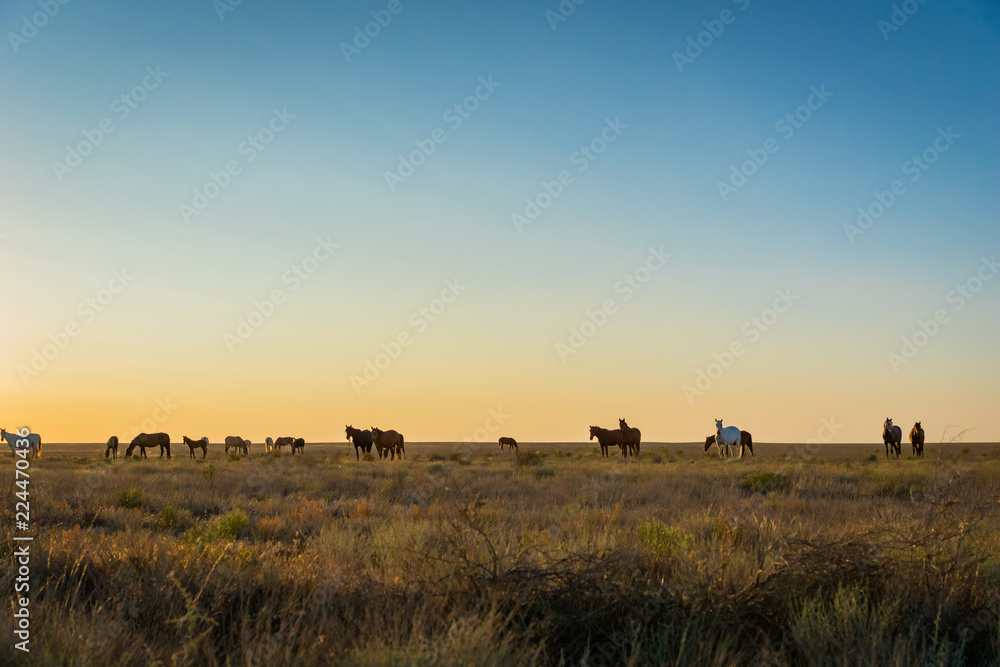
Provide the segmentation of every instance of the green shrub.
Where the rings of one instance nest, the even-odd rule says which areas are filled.
[[[249,520],[246,514],[240,510],[231,510],[231,511],[200,523],[187,532],[187,537],[192,541],[199,542],[229,541],[237,539],[246,534]]]
[[[668,526],[660,521],[651,521],[638,524],[637,529],[638,535],[644,552],[654,560],[668,560],[676,553],[689,548],[693,543],[694,536],[678,528]]]
[[[136,486],[132,486],[127,489],[120,492],[117,499],[118,506],[130,509],[138,509],[145,505],[147,501],[145,493],[141,487]]]
[[[752,472],[744,476],[740,486],[743,491],[751,493],[760,493],[765,494],[775,491],[787,491],[791,486],[791,480],[784,474],[766,471]]]

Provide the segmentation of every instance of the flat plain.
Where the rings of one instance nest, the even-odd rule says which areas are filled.
[[[304,456],[267,454],[255,443],[249,457],[228,456],[213,442],[207,459],[189,460],[186,446],[174,444],[172,459],[127,460],[104,461],[102,444],[46,444],[30,468],[32,632],[30,661],[40,664],[107,665],[324,665],[328,664],[445,665],[619,664],[742,665],[1000,665],[1000,444],[928,444],[924,458],[885,459],[883,445],[798,445],[755,443],[755,458],[723,461],[697,443],[646,443],[638,459],[601,458],[593,443],[522,443],[516,455],[489,443],[409,443],[405,461],[357,460],[349,443],[307,444]],[[13,551],[14,467],[7,458],[0,466],[4,549]],[[3,614],[0,635],[13,637],[11,614]],[[13,569],[3,568],[0,585],[13,591]],[[12,640],[0,652],[13,659]]]

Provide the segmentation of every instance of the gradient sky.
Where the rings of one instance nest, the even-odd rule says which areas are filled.
[[[919,418],[934,442],[948,426],[971,430],[965,440],[998,440],[1000,280],[974,283],[984,261],[1000,254],[1000,124],[1000,13],[995,2],[925,3],[886,39],[878,21],[892,21],[893,2],[584,3],[552,28],[557,1],[480,3],[401,1],[399,14],[348,61],[342,45],[392,3],[244,2],[221,15],[211,0],[126,4],[72,0],[34,32],[23,23],[41,10],[37,1],[13,0],[0,9],[0,260],[0,422],[8,429],[27,424],[49,441],[96,441],[144,426],[197,437],[292,435],[339,442],[345,423],[397,429],[411,441],[475,438],[583,441],[590,423],[611,427],[623,416],[651,442],[703,439],[718,417],[752,432],[756,441],[878,441],[885,416],[907,429]],[[448,138],[393,192],[384,176],[439,127]],[[517,230],[511,218],[566,169],[573,180],[530,226]],[[871,227],[851,242],[844,228],[898,179],[906,189]],[[773,138],[778,150],[724,202],[716,184]],[[179,209],[232,160],[240,170],[200,214],[185,222]],[[575,354],[560,356],[559,345],[609,298],[616,309]],[[357,390],[350,380],[402,333],[412,340],[370,385]],[[275,289],[284,302],[240,345],[225,339]],[[52,167],[106,119],[115,127],[69,174]],[[270,123],[275,108],[295,116],[251,162],[239,146]],[[726,9],[731,22],[680,72],[675,57]],[[823,87],[832,94],[789,138],[775,126]],[[946,320],[906,364],[889,359],[940,309]],[[500,84],[454,129],[444,113],[476,91],[481,77]],[[628,300],[620,282],[646,263],[651,247],[671,255]],[[582,173],[579,149],[600,136],[609,118],[627,126]],[[301,285],[289,273],[317,248],[318,237],[340,245]],[[904,169],[948,129],[956,137],[916,181]],[[168,74],[122,119],[119,102],[155,68]],[[466,288],[425,328],[420,316],[454,279]],[[779,289],[798,299],[764,331],[753,324],[774,302]],[[745,349],[724,372],[709,366],[736,341]],[[698,396],[684,394],[701,371],[718,376]],[[122,269],[134,279],[118,293],[102,292]],[[969,300],[952,291],[971,280],[980,290]],[[86,299],[111,301],[91,315]]]

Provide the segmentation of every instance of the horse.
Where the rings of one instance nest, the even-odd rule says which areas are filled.
[[[158,446],[160,447],[160,459],[166,451],[168,461],[171,457],[170,446],[170,439],[168,434],[160,432],[151,434],[141,433],[134,437],[126,451],[125,457],[130,458],[135,447],[139,446],[142,457],[146,458],[146,449]]]
[[[753,446],[752,437],[750,433],[746,431],[741,431],[741,447],[740,458],[742,458],[744,449],[748,449],[752,457],[755,457],[753,450]]]
[[[371,431],[356,429],[349,425],[345,427],[346,437],[349,442],[352,441],[355,448],[357,460],[360,460],[360,452],[370,453],[373,442]]]
[[[291,444],[291,452],[293,456],[297,450],[304,455],[304,448],[305,442],[303,438],[295,438]]]
[[[738,427],[732,426],[722,427],[723,420],[716,418],[716,440],[720,448],[725,447],[728,452],[735,448],[736,444],[740,444],[740,458],[742,458],[742,432]]]
[[[403,459],[405,453],[403,436],[394,430],[382,431],[372,426],[371,430],[373,441],[378,451],[381,459],[388,454],[393,459],[398,455],[400,459]]]
[[[186,436],[182,436],[183,443],[189,446],[189,450],[190,458],[196,458],[195,454],[195,450],[199,448],[203,449],[203,459],[207,457],[207,449],[209,442],[207,436],[197,440],[192,440]],[[227,445],[227,452],[228,450],[228,443]]]
[[[277,450],[280,455],[281,447],[286,446],[292,446],[294,439],[291,437],[280,437],[273,441],[270,437],[266,437],[266,452]]]
[[[916,422],[909,435],[914,455],[918,457],[922,457],[923,453],[925,436],[924,431],[921,426],[921,422]]]
[[[18,440],[25,439],[28,441],[27,449],[29,458],[40,458],[42,449],[42,444],[40,436],[35,433],[29,433],[23,436],[16,433],[10,433],[5,431],[5,429],[0,428],[0,439],[7,441],[13,456],[17,456],[16,449]]]
[[[639,429],[635,428],[630,428],[627,424],[624,419],[619,419],[619,424],[622,435],[622,440],[628,447],[631,453],[639,455],[640,449],[641,433]]]
[[[626,446],[622,442],[622,433],[620,429],[612,430],[605,429],[597,426],[590,426],[590,439],[592,440],[596,437],[601,448],[602,458],[609,457],[607,449],[611,446],[618,446],[621,450],[622,458],[626,457]]]
[[[518,445],[515,439],[508,437],[500,437],[498,441],[500,449],[502,452],[505,445],[514,450],[518,449]]]
[[[887,418],[883,426],[883,438],[885,446],[887,460],[890,455],[890,446],[895,453],[897,458],[901,455],[901,442],[902,434],[899,426],[893,426],[891,418]]]
[[[728,448],[722,446],[718,446],[715,434],[706,437],[704,451],[707,452],[712,445],[717,445],[719,453],[720,458],[726,458],[731,454]]]
[[[117,460],[119,440],[118,436],[111,436],[107,442],[105,454],[106,460],[109,456],[109,454],[113,454],[113,460]]]
[[[237,453],[249,454],[249,441],[239,436],[227,436],[224,441],[225,447],[225,452],[228,454],[231,448]]]

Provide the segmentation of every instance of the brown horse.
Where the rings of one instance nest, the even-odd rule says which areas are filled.
[[[203,449],[203,459],[207,457],[207,447],[209,443],[207,436],[197,440],[193,440],[184,435],[182,438],[184,443],[189,447],[190,458],[196,458],[195,454],[195,450],[199,448]],[[228,450],[228,444],[227,446],[227,452]]]
[[[499,446],[502,452],[505,445],[514,450],[518,449],[518,445],[516,441],[512,438],[508,437],[502,437],[498,439]]]
[[[371,427],[371,431],[374,445],[378,451],[380,459],[390,455],[392,461],[397,456],[403,460],[405,452],[403,436],[394,430],[382,431],[375,427]]]
[[[303,438],[295,438],[291,444],[291,451],[293,456],[297,450],[304,455],[304,448],[305,442]]]
[[[105,454],[105,458],[109,458],[109,454],[113,455],[113,460],[116,460],[118,456],[118,450],[119,440],[118,436],[111,436],[107,442]]]
[[[237,453],[249,454],[249,447],[246,440],[239,436],[227,436],[224,441],[225,445],[225,452],[228,454],[231,448]]]
[[[621,449],[622,458],[626,457],[626,446],[622,442],[622,433],[620,429],[610,430],[595,426],[590,426],[590,439],[592,440],[596,437],[601,448],[602,458],[609,457],[608,448],[615,445]]]
[[[166,451],[167,459],[171,459],[170,444],[170,439],[168,434],[161,432],[151,434],[141,433],[134,437],[126,451],[125,456],[127,458],[131,457],[133,451],[138,445],[142,457],[147,459],[145,449],[160,446],[160,459]]]
[[[886,457],[889,458],[890,452],[890,446],[893,451],[898,459],[901,452],[901,443],[902,433],[900,427],[892,424],[892,418],[887,418],[883,426],[883,436],[886,452]]]
[[[346,425],[345,429],[347,440],[352,441],[356,452],[356,459],[360,461],[360,452],[370,453],[373,442],[371,431],[358,429]]]
[[[924,431],[921,426],[921,422],[916,422],[909,435],[914,455],[921,458],[923,455],[925,436]]]
[[[628,448],[630,453],[638,456],[640,451],[641,431],[636,428],[630,428],[627,424],[624,419],[619,419],[619,423],[623,442]]]
[[[291,437],[280,437],[273,441],[269,436],[266,440],[266,451],[272,451],[277,450],[280,455],[281,447],[286,446],[291,446],[295,439]]]

